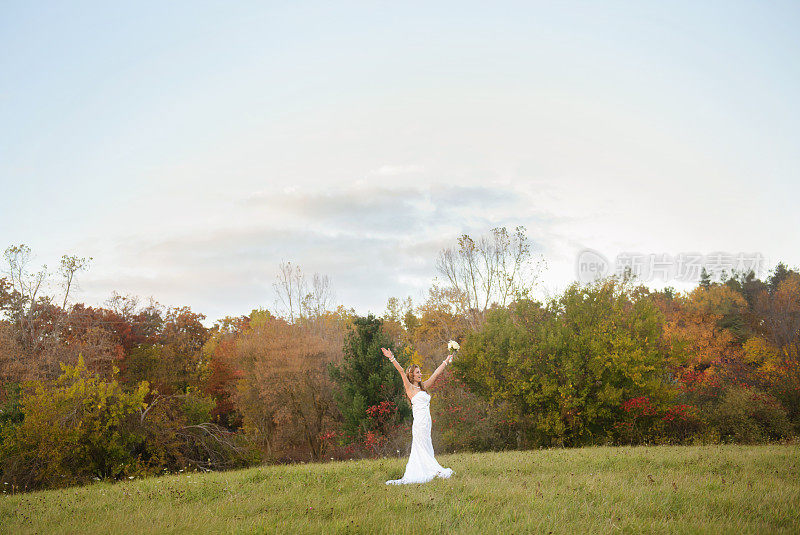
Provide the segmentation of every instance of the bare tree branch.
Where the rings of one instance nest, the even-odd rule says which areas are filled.
[[[279,271],[276,281],[273,285],[280,306],[283,310],[284,316],[291,323],[301,319],[315,319],[321,317],[333,304],[334,295],[329,277],[315,272],[311,280],[310,285],[300,267],[289,262],[282,262],[279,267]]]
[[[67,303],[71,287],[72,287],[75,274],[79,271],[87,270],[92,259],[91,257],[85,258],[74,256],[62,255],[59,271],[63,277],[62,285],[64,289],[64,295],[62,309],[66,310]]]
[[[281,303],[290,322],[294,322],[297,317],[301,314],[301,302],[303,297],[306,293],[306,283],[299,266],[294,265],[290,262],[281,262],[277,279],[273,286],[277,296]]]
[[[512,236],[505,227],[493,228],[488,236],[482,236],[476,241],[468,235],[459,236],[457,248],[446,248],[440,251],[437,261],[437,269],[445,278],[453,295],[464,295],[463,302],[455,303],[460,313],[468,316],[473,326],[481,323],[487,309],[494,305],[505,306],[513,299],[529,294],[535,284],[542,266],[543,260],[532,257],[530,245],[523,226],[518,226]]]

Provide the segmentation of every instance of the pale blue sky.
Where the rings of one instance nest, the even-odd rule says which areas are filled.
[[[419,301],[433,276],[436,252],[462,232],[481,233],[496,225],[525,225],[549,263],[542,291],[555,292],[574,278],[574,255],[586,246],[612,257],[620,252],[762,252],[770,260],[800,264],[798,200],[800,160],[800,3],[684,2],[626,2],[495,3],[462,2],[299,2],[140,2],[114,6],[109,2],[4,2],[0,8],[0,169],[3,207],[0,213],[0,247],[26,242],[51,267],[65,252],[96,258],[75,298],[99,305],[114,291],[154,297],[166,305],[188,305],[215,318],[273,304],[271,285],[281,258],[330,275],[339,301],[362,312],[382,310],[388,296],[411,295]]]

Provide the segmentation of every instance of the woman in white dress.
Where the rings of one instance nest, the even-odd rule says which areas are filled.
[[[386,484],[424,483],[436,477],[449,478],[453,473],[452,469],[442,467],[435,459],[431,438],[431,417],[429,407],[431,397],[427,391],[444,369],[453,360],[450,354],[424,383],[419,366],[413,365],[404,371],[389,349],[381,348],[383,354],[387,357],[402,376],[406,393],[411,401],[413,413],[412,436],[412,443],[410,455],[403,477],[398,480],[388,480]]]

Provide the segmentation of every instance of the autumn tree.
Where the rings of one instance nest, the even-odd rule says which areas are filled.
[[[119,332],[120,342],[123,346],[125,351],[129,351],[136,344],[151,344],[156,342],[164,327],[165,308],[151,297],[146,305],[142,305],[138,297],[131,295],[122,295],[114,291],[111,297],[104,302],[106,309],[119,318],[119,324],[111,328]]]
[[[204,386],[205,393],[213,399],[215,403],[210,415],[211,421],[234,431],[242,425],[242,418],[234,403],[234,396],[237,381],[241,379],[243,375],[236,365],[236,335],[224,334],[216,334],[207,344],[213,347],[204,348],[204,352],[208,354],[208,371]]]
[[[167,309],[164,315],[160,330],[151,342],[138,344],[125,356],[122,363],[123,375],[128,382],[136,382],[142,380],[149,380],[158,392],[168,395],[186,393],[188,388],[195,388],[200,384],[203,371],[202,360],[202,348],[209,335],[209,331],[201,324],[206,315],[193,312],[190,307],[172,307]]]
[[[383,329],[388,335],[400,345],[406,346],[411,344],[410,335],[411,334],[405,325],[405,321],[410,317],[413,317],[413,303],[410,296],[402,300],[396,297],[390,297],[387,301],[386,310],[381,318],[383,322]]]
[[[711,427],[720,437],[735,440],[750,440],[759,436],[778,436],[784,433],[782,421],[786,420],[786,408],[793,415],[792,403],[797,401],[798,382],[788,371],[794,369],[782,359],[767,316],[774,317],[781,306],[772,301],[777,293],[770,295],[765,285],[752,276],[735,274],[723,283],[712,283],[671,300],[655,299],[665,316],[664,337],[670,349],[670,368],[679,390],[680,402],[700,408]]]
[[[19,382],[29,377],[28,359],[23,358],[24,350],[20,344],[16,331],[11,323],[4,320],[0,320],[0,383]]]
[[[763,292],[760,297],[757,306],[763,332],[765,352],[768,356],[764,361],[777,368],[778,374],[774,375],[775,394],[785,406],[796,430],[800,430],[800,273],[787,270],[775,284],[772,292]],[[777,277],[773,277],[773,282]]]
[[[203,346],[200,366],[201,370],[200,377],[203,392],[214,401],[214,405],[210,412],[210,420],[230,430],[236,430],[242,426],[242,416],[235,403],[235,396],[238,381],[244,377],[238,366],[238,341],[250,328],[250,316],[227,316],[215,322],[210,331],[208,339]]]
[[[76,273],[88,269],[91,258],[64,255],[61,259],[58,271],[62,278],[62,306],[58,307],[56,295],[47,292],[50,281],[50,274],[45,264],[37,272],[31,273],[29,269],[32,258],[32,250],[26,244],[6,248],[4,252],[5,272],[8,276],[7,282],[11,286],[1,285],[0,289],[4,294],[0,301],[4,306],[3,310],[18,330],[21,345],[27,350],[36,353],[42,348],[48,336],[57,336],[65,316],[64,312],[71,290],[74,286]]]
[[[687,294],[664,300],[655,295],[654,302],[664,314],[663,332],[664,342],[668,348],[668,367],[671,378],[679,389],[683,402],[700,404],[705,408],[713,406],[722,394],[725,385],[726,367],[742,358],[741,345],[734,330],[727,327],[731,324],[724,317],[738,315],[746,306],[744,299],[728,287],[720,284],[711,284],[706,288],[699,286]]]
[[[419,317],[406,314],[405,324],[413,326],[408,335],[413,350],[422,356],[423,369],[435,369],[444,357],[448,354],[447,345],[450,340],[460,341],[470,329],[470,323],[468,318],[460,313],[459,308],[455,303],[458,291],[451,287],[441,287],[435,284],[429,288],[427,299],[418,308]]]
[[[322,435],[333,427],[337,409],[332,396],[332,384],[326,373],[326,366],[340,361],[341,349],[300,325],[290,323],[265,311],[253,311],[247,328],[236,341],[236,365],[241,375],[233,398],[238,411],[242,414],[244,430],[260,442],[271,459],[290,458],[293,453],[303,452],[304,458],[319,459],[324,450]]]

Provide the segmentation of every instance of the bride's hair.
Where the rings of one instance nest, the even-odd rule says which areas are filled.
[[[411,383],[414,384],[413,373],[414,375],[414,369],[417,368],[421,369],[418,365],[414,364],[411,364],[406,370],[406,376]],[[419,381],[419,387],[420,387],[422,391],[427,391],[426,390],[424,386],[423,381]]]

